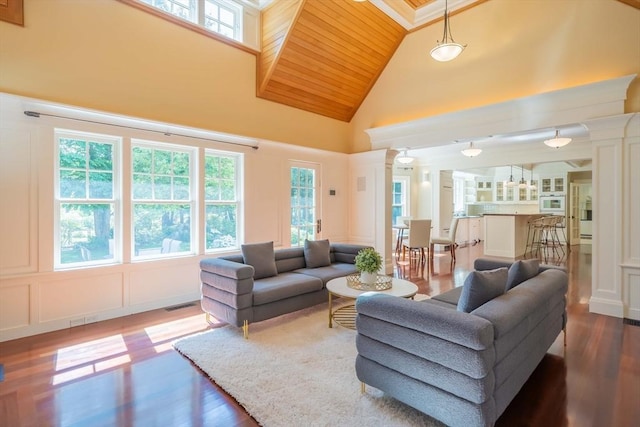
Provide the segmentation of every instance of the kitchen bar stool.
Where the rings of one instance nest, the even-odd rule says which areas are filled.
[[[557,225],[563,221],[565,217],[559,216],[547,216],[542,218],[542,228],[539,235],[539,241],[536,250],[536,256],[541,251],[546,263],[549,259],[549,251],[550,249],[553,256],[553,260],[557,258],[562,259],[566,253],[558,235],[557,229]]]
[[[526,241],[525,254],[530,253],[537,256],[540,249],[544,234],[544,216],[528,221],[528,226],[527,237]]]

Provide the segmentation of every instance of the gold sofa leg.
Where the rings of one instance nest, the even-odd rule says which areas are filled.
[[[364,394],[366,391],[366,386],[364,382],[361,382],[361,394]]]
[[[249,331],[249,327],[248,320],[244,320],[243,323],[242,330],[243,328],[243,335],[245,339],[248,339]]]

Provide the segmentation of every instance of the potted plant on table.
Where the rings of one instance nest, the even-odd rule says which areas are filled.
[[[372,248],[364,248],[358,252],[355,258],[355,267],[360,273],[360,282],[367,284],[374,284],[377,279],[377,273],[380,269],[382,265],[382,256]]]

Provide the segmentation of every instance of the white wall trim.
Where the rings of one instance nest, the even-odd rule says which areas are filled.
[[[636,75],[630,75],[617,78],[525,97],[491,105],[444,114],[386,126],[372,128],[365,130],[370,137],[373,150],[384,148],[424,148],[450,144],[454,140],[480,138],[492,135],[499,135],[577,123],[592,118],[623,114],[627,90],[629,85]]]

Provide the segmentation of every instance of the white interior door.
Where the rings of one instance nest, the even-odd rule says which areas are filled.
[[[322,223],[320,217],[320,205],[319,201],[320,191],[320,168],[319,164],[299,162],[291,162],[290,169],[290,237],[289,241],[291,246],[303,246],[305,239],[312,240],[316,240],[321,237],[322,229]]]
[[[578,184],[572,183],[570,185],[570,198],[569,215],[570,219],[569,224],[569,245],[575,245],[580,244],[580,227],[579,204],[580,188]]]

